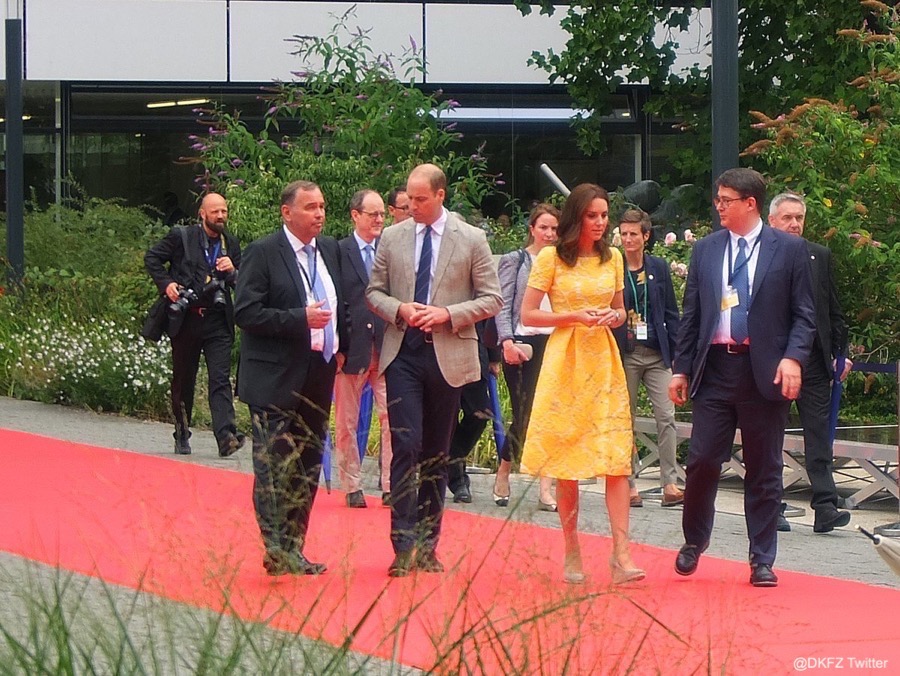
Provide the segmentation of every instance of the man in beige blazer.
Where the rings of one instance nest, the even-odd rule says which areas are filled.
[[[426,164],[414,168],[407,183],[411,217],[384,231],[376,255],[366,294],[368,304],[386,323],[379,370],[385,374],[393,453],[391,464],[391,537],[396,557],[387,572],[394,577],[405,576],[414,568],[430,573],[444,570],[435,554],[440,532],[446,486],[449,445],[458,415],[461,386],[481,378],[475,323],[496,314],[503,305],[498,278],[484,232],[443,208],[447,178],[436,165]]]

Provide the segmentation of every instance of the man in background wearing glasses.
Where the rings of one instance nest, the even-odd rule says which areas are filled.
[[[385,219],[385,207],[381,196],[373,190],[364,189],[354,193],[350,203],[350,215],[354,225],[354,232],[339,242],[341,261],[340,283],[344,300],[349,329],[346,358],[335,379],[335,424],[336,430],[335,449],[341,485],[346,493],[346,505],[352,508],[365,508],[366,504],[361,482],[361,466],[357,440],[357,431],[362,391],[367,381],[372,388],[381,429],[381,478],[382,504],[388,507],[390,499],[391,438],[387,412],[385,378],[377,372],[384,331],[384,321],[370,310],[366,304],[365,293]]]
[[[693,430],[689,450],[682,525],[685,541],[675,561],[676,572],[686,576],[695,573],[701,553],[708,547],[715,514],[715,500],[722,463],[730,459],[735,431],[740,426],[745,468],[745,516],[750,545],[751,585],[758,587],[775,587],[779,581],[772,569],[777,552],[777,522],[782,498],[783,440],[790,402],[800,394],[802,365],[808,360],[815,333],[815,316],[807,251],[803,240],[765,226],[760,215],[767,196],[763,177],[751,169],[730,169],[716,179],[714,203],[723,227],[694,246],[683,300],[683,315],[677,339],[669,396],[677,406],[693,399]]]
[[[398,223],[410,217],[409,201],[409,197],[406,191],[406,185],[394,188],[390,193],[388,197],[388,209],[392,223]]]

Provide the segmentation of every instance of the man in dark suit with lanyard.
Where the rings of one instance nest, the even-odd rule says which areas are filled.
[[[254,505],[265,548],[264,566],[269,575],[298,574],[321,574],[326,565],[309,561],[303,553],[311,509],[316,496],[339,353],[346,341],[340,284],[339,252],[336,240],[320,235],[325,219],[325,203],[319,186],[306,180],[290,183],[281,195],[282,229],[250,244],[245,253],[244,265],[236,290],[235,317],[242,334],[238,395],[249,406],[253,427]]]
[[[357,438],[361,395],[367,381],[372,388],[381,430],[381,477],[382,505],[389,505],[390,489],[391,438],[387,412],[385,376],[379,374],[379,358],[384,332],[384,321],[369,309],[364,298],[379,240],[385,221],[385,207],[382,197],[374,190],[364,189],[354,194],[350,203],[350,214],[354,224],[354,232],[339,242],[341,254],[341,273],[340,282],[348,320],[349,330],[346,358],[335,380],[335,450],[342,488],[346,491],[346,505],[352,508],[365,508],[366,504],[361,482],[361,470]]]
[[[836,374],[843,381],[852,369],[852,362],[846,358],[841,374],[835,373],[838,357],[847,354],[847,325],[837,297],[830,249],[806,240],[810,264],[816,314],[816,335],[809,360],[804,367],[802,388],[796,403],[803,429],[805,465],[812,491],[811,506],[815,512],[814,533],[825,533],[850,523],[849,511],[838,510],[838,495],[833,476],[833,450],[829,425],[831,382]],[[782,193],[773,198],[769,208],[769,224],[776,229],[799,237],[803,237],[806,209],[804,198],[796,193]]]
[[[750,544],[751,585],[759,587],[777,587],[777,577],[773,570],[777,547],[776,524],[782,498],[783,438],[790,401],[798,397],[801,385],[801,365],[808,360],[815,332],[814,311],[807,251],[803,241],[763,225],[760,215],[765,199],[765,181],[759,173],[743,168],[727,170],[717,179],[714,201],[723,229],[702,239],[693,249],[685,293],[669,396],[679,406],[693,399],[693,429],[688,458],[682,527],[685,541],[675,561],[676,573],[689,576],[696,571],[701,554],[709,544],[715,513],[715,500],[722,463],[730,459],[736,427],[741,428],[745,474],[745,516]]]
[[[208,395],[214,433],[221,458],[230,456],[244,445],[244,435],[236,431],[232,386],[230,380],[232,346],[234,341],[234,322],[231,289],[235,285],[241,260],[241,250],[237,239],[226,231],[228,211],[226,200],[220,194],[210,193],[203,197],[199,210],[200,224],[196,226],[176,226],[145,254],[145,266],[160,291],[174,304],[187,289],[197,295],[178,312],[169,316],[167,330],[171,339],[173,366],[171,400],[175,426],[175,454],[191,454],[189,439],[196,379],[201,352],[205,355],[208,374]]]

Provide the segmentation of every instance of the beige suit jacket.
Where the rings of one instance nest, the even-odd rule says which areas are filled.
[[[499,281],[485,233],[479,229],[466,223],[452,213],[448,213],[431,288],[431,305],[447,308],[451,321],[434,327],[433,338],[435,354],[443,376],[450,386],[460,387],[481,377],[478,353],[478,339],[474,324],[498,313],[502,305]],[[407,325],[398,315],[400,304],[414,301],[415,283],[415,223],[411,218],[384,230],[378,247],[366,293],[367,302],[372,310],[387,322],[380,358],[379,370],[382,374],[398,354]]]

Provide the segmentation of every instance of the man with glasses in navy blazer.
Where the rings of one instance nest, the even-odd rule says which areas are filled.
[[[695,573],[700,556],[709,544],[715,513],[715,500],[722,464],[730,458],[736,427],[741,428],[745,474],[745,516],[749,538],[750,582],[755,587],[776,587],[778,580],[773,570],[777,547],[777,522],[782,498],[783,438],[790,402],[798,397],[801,386],[801,366],[808,359],[815,334],[815,315],[807,250],[804,241],[764,225],[760,215],[766,196],[765,181],[757,171],[742,168],[727,170],[717,179],[714,201],[723,229],[699,241],[693,249],[685,293],[669,396],[679,406],[693,399],[693,429],[688,456],[683,518],[684,544],[676,557],[675,571],[686,576]]]

